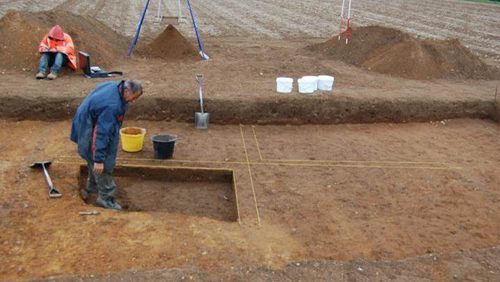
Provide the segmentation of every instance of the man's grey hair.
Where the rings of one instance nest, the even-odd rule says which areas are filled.
[[[124,88],[129,90],[133,92],[134,93],[139,91],[141,94],[142,96],[143,90],[141,81],[134,79],[132,79],[130,80],[125,81],[124,86]]]

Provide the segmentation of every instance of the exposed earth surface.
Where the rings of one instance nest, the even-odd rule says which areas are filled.
[[[332,3],[316,0],[306,2],[277,0],[241,1],[233,0],[191,1],[208,61],[201,60],[186,2],[181,3],[182,23],[171,25],[166,21],[155,23],[158,1],[151,2],[138,43],[131,57],[125,56],[146,1],[0,0],[0,185],[0,281],[500,281],[500,179],[498,90],[500,62],[500,6],[452,0],[380,3],[374,0],[354,2],[349,44],[345,45],[346,31],[337,39],[341,0]],[[115,179],[118,185],[117,201],[125,207],[123,213],[95,207],[95,195],[83,191],[87,170],[68,138],[72,117],[81,101],[97,84],[108,80],[137,78],[144,83],[145,94],[130,107],[123,126],[146,128],[143,150],[135,154],[119,150]],[[55,81],[35,80],[38,41],[57,23],[75,40],[76,49],[90,53],[92,63],[109,71],[124,71],[124,76],[102,79],[86,79],[81,71],[64,70]],[[296,79],[306,75],[334,75],[333,90],[299,94]],[[155,160],[152,135],[177,134],[173,159]],[[204,74],[205,110],[211,114],[209,130],[194,129],[194,113],[199,111],[197,74]],[[52,160],[49,172],[56,187],[64,194],[61,199],[50,199],[42,171],[28,167],[33,161]],[[294,90],[287,94],[276,92],[276,77],[294,77]],[[162,1],[164,17],[180,14],[176,1]],[[98,211],[91,216],[79,212]]]

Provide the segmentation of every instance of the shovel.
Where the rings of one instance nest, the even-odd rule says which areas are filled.
[[[50,190],[49,191],[49,197],[52,198],[58,198],[62,197],[62,193],[55,189],[52,182],[47,170],[47,169],[51,164],[51,162],[49,161],[44,161],[40,162],[36,162],[29,166],[32,168],[39,168],[39,167],[43,168],[44,173]]]
[[[199,85],[199,94],[200,102],[201,112],[195,112],[195,125],[196,129],[208,129],[210,115],[209,114],[204,112],[203,101],[202,87],[202,83],[204,78],[203,74],[197,74],[196,77],[197,80]]]

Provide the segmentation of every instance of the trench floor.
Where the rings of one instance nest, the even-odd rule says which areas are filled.
[[[101,274],[135,269],[146,270],[173,268],[190,268],[210,272],[224,267],[254,265],[278,269],[293,261],[331,260],[346,261],[357,259],[396,261],[437,252],[443,253],[492,247],[500,243],[500,189],[499,125],[485,120],[459,119],[429,123],[349,125],[258,126],[247,125],[233,126],[211,125],[209,130],[199,131],[192,124],[142,121],[126,121],[124,126],[139,126],[147,129],[143,151],[136,153],[119,152],[117,163],[120,167],[130,169],[208,169],[233,171],[234,185],[226,189],[234,192],[234,197],[228,197],[238,208],[237,218],[229,220],[201,212],[203,185],[196,181],[184,183],[176,189],[183,190],[185,198],[164,198],[174,207],[184,200],[184,209],[141,209],[119,212],[101,209],[85,203],[80,197],[78,179],[83,161],[76,155],[76,146],[69,141],[70,121],[51,122],[33,121],[14,122],[0,121],[0,230],[0,276],[6,280],[35,279],[61,275]],[[179,135],[173,160],[154,160],[151,135],[170,133]],[[64,195],[59,199],[49,199],[43,174],[27,166],[37,160],[53,160],[49,171],[55,185]],[[119,188],[124,189],[132,180],[120,175]],[[99,215],[81,216],[79,211],[99,210]],[[140,189],[147,189],[140,177],[133,179]]]

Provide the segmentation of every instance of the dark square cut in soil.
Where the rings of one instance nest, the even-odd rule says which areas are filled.
[[[160,212],[177,213],[186,215],[207,217],[223,221],[237,221],[238,217],[237,205],[234,188],[233,172],[229,170],[195,169],[185,168],[149,167],[117,166],[112,174],[117,186],[115,198],[125,211],[150,212]],[[79,180],[80,194],[86,203],[95,205],[97,194],[89,194],[85,192],[88,170],[87,166],[83,165],[80,168]]]

